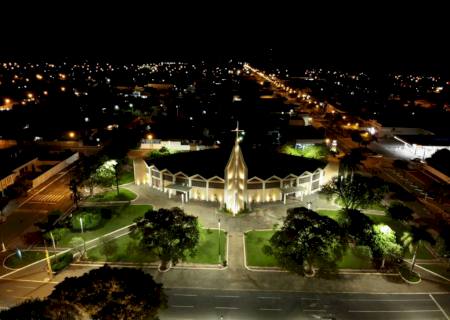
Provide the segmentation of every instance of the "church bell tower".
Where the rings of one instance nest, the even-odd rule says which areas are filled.
[[[236,132],[236,139],[229,159],[225,169],[225,195],[224,197],[226,209],[230,210],[234,215],[245,209],[247,204],[247,179],[248,171],[239,143],[240,140],[239,133],[244,131],[239,129],[239,123],[237,123],[236,129],[231,131]]]

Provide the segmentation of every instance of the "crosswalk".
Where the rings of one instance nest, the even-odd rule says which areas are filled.
[[[38,194],[33,197],[30,202],[34,203],[38,202],[51,203],[56,203],[63,199],[65,195],[61,194]]]

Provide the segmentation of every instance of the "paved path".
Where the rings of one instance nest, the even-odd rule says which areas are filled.
[[[244,234],[239,232],[230,232],[228,238],[229,244],[228,242],[229,257],[228,266],[230,271],[234,272],[239,271],[237,272],[245,270],[244,261],[244,253],[243,240]]]

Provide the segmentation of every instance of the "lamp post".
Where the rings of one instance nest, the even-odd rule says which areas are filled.
[[[82,217],[79,218],[81,230],[83,242],[84,256],[87,257],[86,244],[86,242],[83,235],[84,232],[83,227],[83,221]]]
[[[83,234],[84,233],[83,226],[83,221],[81,216],[79,219],[80,223],[81,233]]]
[[[219,264],[223,263],[222,262],[221,253],[221,243],[220,239],[221,233],[220,235],[221,230],[220,217],[218,220],[218,244],[219,252],[218,250]]]

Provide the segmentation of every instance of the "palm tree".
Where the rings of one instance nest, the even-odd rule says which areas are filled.
[[[417,252],[419,247],[423,241],[427,242],[432,245],[435,245],[435,240],[431,234],[427,231],[425,227],[421,226],[421,227],[412,226],[409,232],[404,233],[401,239],[403,243],[404,247],[408,248],[410,252],[413,252],[413,255],[411,267],[411,271],[413,271],[416,262]]]

